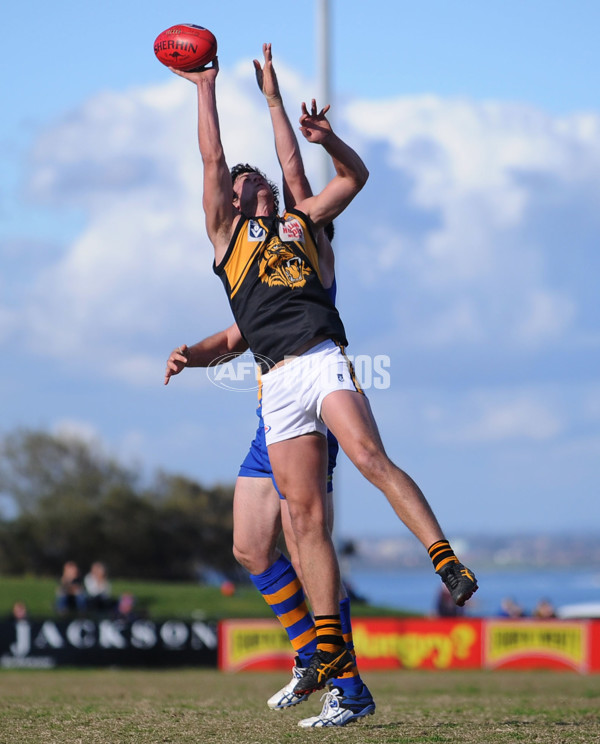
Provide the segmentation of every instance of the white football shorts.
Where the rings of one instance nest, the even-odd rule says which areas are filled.
[[[321,418],[321,408],[323,400],[329,393],[339,390],[362,391],[355,378],[352,366],[340,347],[331,340],[326,340],[311,348],[301,355],[270,371],[262,376],[262,411],[267,445],[317,431],[325,435],[328,430]]]

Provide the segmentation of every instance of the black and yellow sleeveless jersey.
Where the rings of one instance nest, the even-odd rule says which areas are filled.
[[[304,344],[319,336],[325,336],[345,346],[347,342],[343,324],[327,290],[322,286],[319,268],[318,253],[309,218],[298,210],[290,210],[281,217],[241,217],[225,255],[219,265],[212,268],[224,284],[235,319],[241,332],[264,372],[269,366],[262,361],[265,357],[274,364],[280,361]]]

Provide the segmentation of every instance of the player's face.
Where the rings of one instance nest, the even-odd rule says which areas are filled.
[[[256,202],[259,196],[263,198],[267,197],[272,202],[273,197],[271,189],[267,180],[258,173],[251,172],[249,173],[244,173],[237,177],[233,185],[234,197],[234,206],[240,206],[247,203]]]

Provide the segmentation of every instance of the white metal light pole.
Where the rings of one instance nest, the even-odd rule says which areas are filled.
[[[317,0],[317,48],[319,95],[317,102],[319,109],[328,104],[332,104],[331,77],[330,32],[330,5],[329,0]],[[323,150],[320,178],[321,182],[318,186],[319,191],[326,185],[333,175],[331,160]]]
[[[318,94],[317,103],[319,110],[328,104],[332,104],[330,34],[330,0],[316,0],[317,5],[316,34],[318,69]],[[331,159],[322,147],[321,156],[319,182],[316,186],[315,191],[321,191],[334,175],[334,171]],[[339,500],[337,496],[340,484],[340,470],[339,465],[336,470],[334,491],[333,493],[334,513],[338,513]],[[339,542],[336,519],[334,520],[332,536],[335,545]],[[331,120],[331,114],[327,116]]]

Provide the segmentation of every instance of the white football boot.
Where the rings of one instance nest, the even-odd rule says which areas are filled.
[[[345,696],[342,690],[334,686],[320,698],[324,701],[323,709],[319,715],[299,721],[298,726],[305,728],[342,726],[366,716],[374,714],[376,705],[367,687],[364,684],[360,695],[354,696]]]
[[[295,663],[292,669],[292,680],[271,697],[268,699],[267,704],[270,709],[279,710],[291,707],[304,701],[308,698],[309,694],[295,694],[293,691],[300,678],[304,675],[305,669],[299,666],[300,659],[296,657]]]

